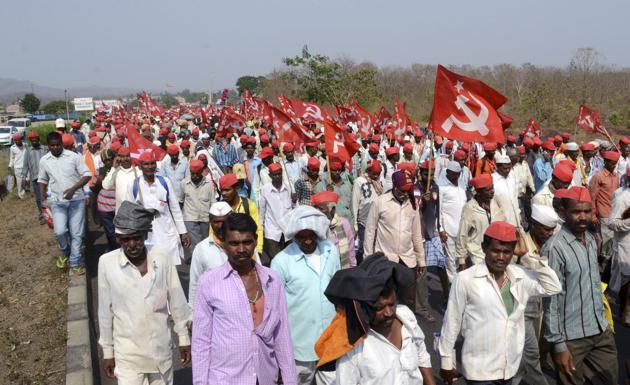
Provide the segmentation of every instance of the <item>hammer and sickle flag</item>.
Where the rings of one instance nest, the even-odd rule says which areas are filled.
[[[505,138],[503,125],[506,121],[506,115],[502,115],[497,111],[508,99],[500,93],[481,81],[454,73],[442,66],[438,65],[435,85],[434,102],[429,125],[430,129],[437,135],[465,142],[492,142],[505,143]]]

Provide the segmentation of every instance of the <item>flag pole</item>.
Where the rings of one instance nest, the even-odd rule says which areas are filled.
[[[332,180],[330,166],[330,159],[328,153],[326,155],[326,165],[327,173],[328,185],[332,185]]]
[[[433,150],[434,148],[433,142],[434,143],[434,134],[431,139],[430,142],[429,154],[428,175],[426,193],[430,192],[431,181],[432,163],[434,156]]]

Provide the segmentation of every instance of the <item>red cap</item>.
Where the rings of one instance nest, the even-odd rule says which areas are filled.
[[[440,136],[435,136],[434,141],[435,143],[439,145],[443,143],[443,138]]]
[[[12,137],[14,141],[18,141],[23,139],[23,135],[20,133],[14,133]]]
[[[97,136],[97,132],[94,130],[90,130],[88,133],[88,138],[90,138],[96,136]]]
[[[294,145],[291,143],[285,143],[283,147],[283,151],[290,152],[294,151]]]
[[[591,197],[587,188],[585,187],[577,186],[573,186],[567,190],[566,196],[564,198],[577,201],[580,202],[591,202]]]
[[[516,232],[516,228],[512,225],[506,222],[497,221],[491,223],[485,231],[484,235],[497,240],[504,242],[517,242]]]
[[[318,147],[319,143],[318,141],[314,140],[307,142],[305,144],[306,147]]]
[[[340,197],[338,193],[331,191],[322,191],[311,196],[311,202],[313,206],[314,206],[325,203],[336,203],[338,202]]]
[[[189,167],[191,172],[198,172],[202,170],[203,170],[204,167],[203,162],[197,159],[190,161]]]
[[[520,135],[521,137],[526,135],[526,131],[525,130],[521,130],[519,133],[519,137]]]
[[[268,169],[270,173],[275,172],[282,170],[282,168],[280,164],[278,163],[273,163],[268,166]]]
[[[74,139],[72,135],[68,134],[62,134],[62,145],[65,146],[70,146],[74,144]]]
[[[243,134],[239,137],[239,141],[243,144],[247,142],[248,136],[244,134]]]
[[[560,135],[555,135],[553,138],[554,143],[556,141],[557,141],[561,142],[562,140],[562,136]]]
[[[533,140],[529,137],[525,137],[523,140],[523,145],[528,148],[530,148],[534,146],[534,140]]]
[[[405,143],[403,147],[403,152],[409,154],[411,154],[413,151],[413,145],[412,147],[411,143]]]
[[[151,151],[146,151],[139,155],[139,161],[150,162],[156,161],[153,151],[149,150]]]
[[[463,151],[468,152],[470,148],[470,145],[469,144],[465,142],[466,143],[462,143],[460,147],[458,148]]]
[[[413,174],[415,174],[416,168],[414,163],[412,162],[402,162],[398,164],[397,165],[397,169],[410,172]]]
[[[274,156],[274,152],[271,148],[267,147],[264,147],[258,156],[261,159],[265,159],[269,157],[273,157]]]
[[[484,151],[496,151],[497,147],[497,144],[493,142],[487,142],[489,143],[484,143],[483,147]]]
[[[164,128],[161,128],[159,131],[159,135],[168,135],[169,132],[168,129]]]
[[[552,151],[556,151],[556,149],[557,149],[552,141],[547,141],[542,144],[542,148],[545,150]]]
[[[390,156],[399,153],[400,150],[399,147],[393,146],[395,147],[390,147],[385,150],[386,156]]]
[[[602,157],[607,160],[614,161],[618,161],[620,157],[620,153],[613,151],[605,151],[604,153],[603,151]]]
[[[123,156],[130,155],[130,151],[129,147],[119,145],[121,144],[119,142],[117,146],[118,149],[117,154]],[[111,147],[113,150],[114,146],[113,143]]]
[[[462,150],[456,150],[453,156],[455,160],[465,160],[467,156],[466,152]]]
[[[263,128],[260,128],[258,134],[259,132],[259,136],[265,135],[267,134],[267,130]]]
[[[595,150],[595,146],[593,144],[589,143],[586,143],[580,146],[581,151],[591,151]]]
[[[269,143],[269,137],[266,135],[261,135],[260,138],[260,142],[263,143]]]
[[[39,135],[37,131],[33,130],[31,130],[27,135],[28,138],[31,139],[38,137],[39,137]]]
[[[516,146],[517,151],[521,154],[524,154],[526,150],[525,151],[525,146],[521,146],[523,145],[519,146]]]
[[[380,135],[376,134],[378,135],[373,135],[372,140],[374,142],[380,142],[381,140],[381,135]]]
[[[366,168],[366,172],[381,173],[382,171],[382,166],[379,160],[371,160],[367,166]]]
[[[307,162],[307,167],[309,170],[318,171],[319,171],[321,166],[321,162],[316,158],[314,157],[310,157]]]
[[[567,165],[563,164],[558,164],[554,169],[552,175],[557,179],[564,183],[569,183],[572,181],[573,177],[573,172]]]
[[[566,198],[568,193],[568,189],[559,189],[554,192],[554,198]]]
[[[561,134],[562,138],[570,139],[571,137],[571,136],[568,132],[564,132]]]
[[[338,171],[343,170],[344,163],[339,160],[335,159],[336,160],[332,160],[328,163],[330,164],[330,169],[333,171]]]
[[[375,143],[370,143],[368,147],[368,152],[379,152],[379,149],[377,144]]]
[[[275,140],[271,142],[271,144],[273,148],[279,148],[279,142]]]
[[[176,145],[171,145],[167,147],[167,153],[170,155],[177,155],[179,152],[179,147]]]
[[[238,182],[237,176],[233,173],[229,173],[224,175],[220,177],[219,182],[220,188],[222,189],[231,187],[237,184]]]
[[[421,169],[429,169],[429,167],[433,170],[435,169],[435,165],[433,160],[426,160],[420,164],[419,167]]]
[[[254,137],[248,137],[247,139],[247,143],[250,144],[256,144],[256,138]]]
[[[197,128],[195,128],[192,130],[192,134],[194,135],[198,135],[200,132],[201,131]]]
[[[577,167],[577,166],[572,160],[568,159],[563,159],[558,162],[557,165],[563,165],[564,167],[568,167],[571,171],[575,171]]]
[[[169,140],[170,138],[171,140],[176,139],[176,137],[175,133],[171,132],[169,132],[167,136]]]
[[[120,138],[118,136],[114,136],[113,138],[112,136],[112,143],[119,142],[120,142]]]
[[[515,143],[517,138],[512,135],[508,135],[506,139],[507,142]]]
[[[630,144],[630,138],[629,138],[625,136],[621,136],[619,140],[619,142],[625,145],[626,145]]]
[[[94,137],[90,137],[88,142],[91,144],[99,144],[100,142],[100,138],[97,136],[92,136]]]
[[[182,140],[180,143],[180,147],[183,148],[190,148],[190,141],[188,140]]]
[[[537,136],[535,137],[534,137],[533,141],[535,145],[540,146],[542,145],[542,140]]]
[[[491,174],[482,174],[470,180],[470,185],[476,189],[477,190],[487,188],[493,185],[493,179]]]

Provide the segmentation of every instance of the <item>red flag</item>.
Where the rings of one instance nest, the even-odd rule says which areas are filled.
[[[392,118],[393,128],[393,134],[396,140],[401,143],[404,137],[407,130],[407,126],[411,124],[409,118],[407,117],[405,104],[400,101],[399,98],[396,98],[394,106],[394,114]]]
[[[478,80],[456,74],[439,65],[437,71],[433,107],[430,120],[430,127],[434,133],[448,138],[468,142],[505,142],[501,118],[497,110],[507,101],[506,97],[484,83]]]
[[[336,123],[329,119],[324,121],[324,133],[326,149],[326,152],[329,157],[336,157],[345,162],[349,169],[352,170],[352,158],[360,148],[360,144],[355,141],[346,130],[338,126]]]
[[[304,127],[294,121],[282,110],[268,103],[268,106],[271,118],[273,130],[279,141],[283,143],[292,143],[297,148],[301,148],[304,142],[313,138],[312,134]]]
[[[335,106],[335,110],[339,120],[342,124],[346,124],[350,122],[356,122],[359,118],[358,114],[354,109],[347,105],[343,105],[341,106]]]
[[[367,135],[373,132],[374,117],[357,102],[352,103],[351,105],[337,106],[335,107],[339,117],[339,121],[343,124],[347,124],[351,122],[356,123],[358,131]],[[331,116],[327,119],[333,120]]]
[[[263,126],[267,127],[272,124],[272,120],[271,113],[269,106],[269,102],[265,99],[253,98],[253,100],[256,105],[256,118],[262,122]]]
[[[292,103],[291,103],[290,99],[283,95],[281,95],[277,97],[277,98],[282,110],[287,116],[293,120],[297,119],[298,117],[296,113],[293,109]]]
[[[601,121],[601,116],[599,112],[583,105],[580,105],[577,120],[577,125],[582,128],[592,133],[600,133],[608,137],[609,135],[606,129],[602,126]]]
[[[209,120],[206,112],[202,106],[200,109],[201,118],[202,122],[208,124],[209,122]]]
[[[536,120],[534,117],[531,117],[528,122],[527,124],[526,133],[530,132],[538,136],[542,135],[542,130],[540,125]]]
[[[376,123],[377,127],[379,127],[381,131],[384,130],[388,123],[391,119],[392,118],[390,112],[383,106],[381,106],[376,118]]]
[[[505,130],[510,127],[513,122],[513,118],[499,111],[497,111],[498,114],[501,121],[502,126],[503,130]]]
[[[229,106],[222,109],[218,127],[219,131],[227,131],[228,135],[230,135],[235,131],[239,133],[246,127],[245,118],[236,112],[232,110]]]
[[[134,163],[137,164],[139,156],[144,152],[149,151],[154,151],[155,156],[158,160],[162,160],[166,154],[164,150],[158,146],[157,146],[142,136],[139,132],[136,126],[130,124],[126,124],[127,132],[127,136],[130,152],[131,157]]]

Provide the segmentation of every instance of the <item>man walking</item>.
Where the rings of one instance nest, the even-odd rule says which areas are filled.
[[[26,191],[24,184],[21,182],[24,180],[22,175],[26,152],[26,147],[23,143],[23,135],[20,133],[15,133],[12,138],[14,143],[11,146],[9,150],[9,175],[15,176],[15,189],[19,199],[23,199]]]
[[[340,268],[339,254],[335,245],[326,240],[329,223],[328,218],[316,209],[308,206],[299,206],[285,219],[284,232],[288,240],[295,240],[272,259],[271,268],[277,272],[284,285],[286,296],[288,316],[299,385],[310,385],[314,378],[317,385],[334,384],[334,372],[315,371],[318,358],[315,352],[315,343],[335,315],[335,309],[325,296],[324,292],[331,278]]]
[[[485,231],[482,246],[485,256],[484,261],[458,274],[453,281],[439,341],[438,348],[441,359],[441,376],[448,385],[453,384],[455,360],[453,354],[458,335],[462,332],[464,342],[461,361],[462,366],[460,371],[468,384],[510,385],[517,372],[521,358],[525,333],[524,320],[524,306],[531,297],[552,295],[560,292],[561,286],[557,276],[544,260],[539,260],[535,265],[535,270],[527,270],[518,265],[510,264],[517,241],[517,229],[507,222],[498,221],[491,224]]]
[[[203,275],[198,286],[194,309],[192,342],[193,360],[193,384],[200,385],[276,384],[280,375],[285,385],[297,385],[297,378],[287,314],[287,304],[283,284],[276,272],[257,263],[253,259],[257,243],[257,225],[250,216],[241,213],[229,216],[223,225],[224,247],[228,260],[221,266]]]
[[[352,198],[352,216],[354,220],[353,228],[354,232],[358,237],[358,246],[356,252],[356,257],[357,265],[361,263],[363,259],[365,228],[370,208],[374,200],[383,193],[383,186],[380,179],[380,175],[382,171],[381,161],[373,160],[366,166],[364,174],[356,178],[353,185]]]
[[[286,247],[286,240],[281,227],[283,219],[291,210],[293,206],[290,192],[283,182],[283,169],[279,163],[273,163],[268,166],[271,183],[262,186],[259,197],[260,207],[259,215],[263,229],[264,237],[262,260],[263,265],[268,266],[274,257]]]
[[[57,132],[50,132],[47,137],[47,141],[50,152],[40,159],[38,180],[40,191],[40,199],[44,207],[50,207],[53,218],[54,230],[62,255],[57,259],[57,267],[65,268],[68,263],[74,274],[81,275],[85,273],[84,262],[81,255],[85,226],[85,207],[83,187],[91,178],[91,174],[83,162],[81,156],[76,153],[63,148],[61,135]]]
[[[27,134],[28,138],[31,143],[31,147],[27,147],[26,151],[21,175],[23,180],[22,184],[27,184],[30,180],[39,214],[40,225],[46,223],[46,219],[43,217],[42,210],[42,204],[39,186],[37,180],[39,172],[39,163],[41,158],[46,154],[47,150],[44,146],[41,146],[38,131],[32,130]]]
[[[155,211],[125,200],[114,218],[116,237],[122,247],[100,256],[98,268],[98,299],[99,343],[103,350],[104,371],[108,378],[117,378],[119,384],[139,385],[143,384],[168,385],[173,383],[173,375],[171,346],[172,342],[170,322],[171,317],[179,340],[180,364],[184,367],[191,361],[190,338],[187,326],[191,316],[179,278],[170,258],[160,246],[148,248],[145,244]]]
[[[590,194],[585,187],[571,187],[562,200],[565,222],[560,230],[546,242],[541,251],[541,255],[549,260],[550,267],[554,269],[560,280],[562,290],[559,294],[544,300],[544,315],[545,339],[551,344],[559,384],[583,384],[587,380],[593,384],[618,384],[617,352],[613,335],[606,319],[597,260],[597,247],[595,239],[587,230],[592,218],[592,204]]]

